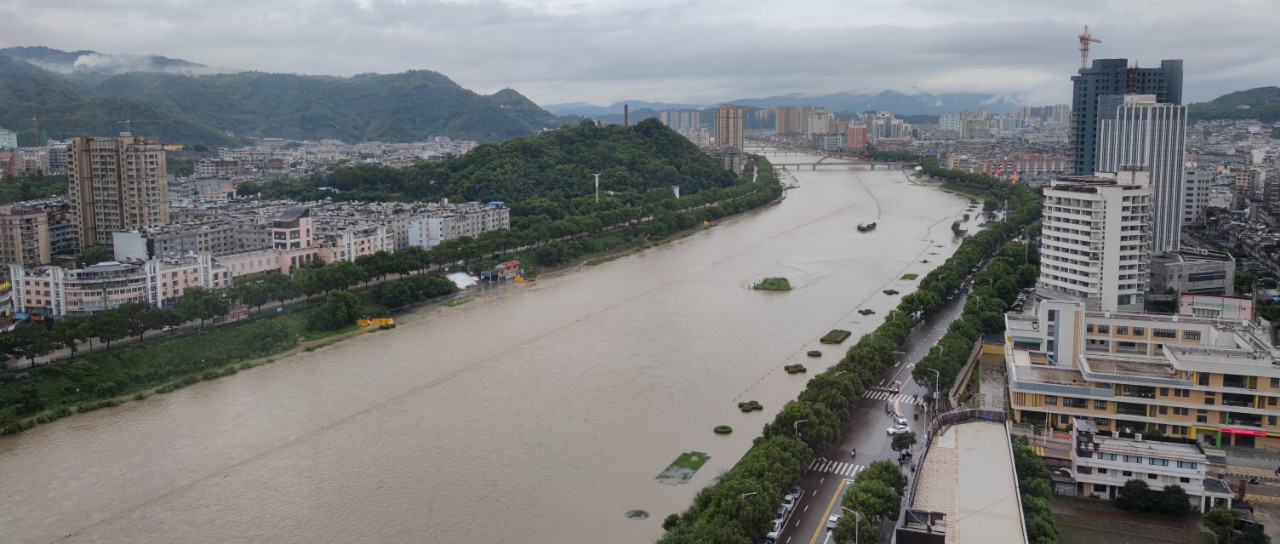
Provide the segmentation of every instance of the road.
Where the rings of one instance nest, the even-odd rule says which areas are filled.
[[[858,472],[871,462],[880,459],[897,460],[890,447],[891,439],[885,430],[893,424],[885,409],[887,401],[906,417],[917,434],[924,428],[927,416],[921,399],[928,391],[910,378],[913,367],[945,333],[950,323],[960,315],[965,299],[963,294],[953,301],[945,303],[940,310],[917,326],[903,343],[903,351],[897,353],[897,363],[878,376],[878,386],[868,390],[854,407],[852,415],[842,430],[842,436],[830,450],[813,462],[799,483],[804,494],[778,540],[778,544],[829,544],[831,537],[825,526],[828,516],[843,513],[840,506],[842,495]],[[894,395],[887,387],[896,379],[903,382],[900,392]],[[883,534],[891,530],[887,523]],[[857,456],[850,456],[855,447]]]

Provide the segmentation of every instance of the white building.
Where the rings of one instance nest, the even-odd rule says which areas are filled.
[[[1186,106],[1156,102],[1156,95],[1128,95],[1100,98],[1097,143],[1097,172],[1117,172],[1129,169],[1143,169],[1148,171],[1153,192],[1151,211],[1151,248],[1153,252],[1177,251],[1180,246],[1180,236],[1183,219],[1185,142],[1186,138]]]
[[[428,217],[416,219],[409,224],[409,245],[431,248],[446,240],[467,236],[474,237],[489,231],[510,228],[510,210],[501,202],[494,202],[483,206],[476,202],[461,204],[449,211],[431,213]]]
[[[1100,432],[1092,421],[1075,417],[1072,430],[1072,470],[1078,494],[1115,500],[1129,480],[1142,480],[1152,489],[1158,491],[1169,485],[1177,485],[1183,488],[1189,496],[1191,505],[1201,513],[1221,503],[1229,504],[1233,494],[1225,482],[1206,476],[1207,455],[1195,441],[1167,440],[1143,436],[1140,432],[1131,434],[1131,439],[1114,435],[1120,433]]]
[[[1150,253],[1149,222],[1151,191],[1145,172],[1121,172],[1120,178],[1080,176],[1062,177],[1045,190],[1040,274],[1036,293],[1043,298],[1083,301],[1089,310],[1141,310],[1148,281]]]
[[[1182,204],[1184,224],[1190,224],[1200,219],[1209,201],[1211,190],[1215,177],[1211,169],[1197,167],[1195,162],[1184,165],[1184,196]]]
[[[17,148],[17,134],[11,130],[0,128],[0,149],[12,150]]]

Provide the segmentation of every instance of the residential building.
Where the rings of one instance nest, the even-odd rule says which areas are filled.
[[[32,267],[50,263],[52,260],[48,213],[42,209],[25,205],[24,204],[0,206],[0,263]]]
[[[241,170],[241,164],[239,160],[235,159],[213,159],[205,158],[197,162],[195,166],[195,172],[196,176],[201,178],[224,177],[231,177],[239,174]],[[266,159],[263,159],[264,167]]]
[[[1073,420],[1071,467],[1078,495],[1114,500],[1121,495],[1126,482],[1133,480],[1143,481],[1152,489],[1159,490],[1168,485],[1179,485],[1187,494],[1192,508],[1202,513],[1219,504],[1229,506],[1234,494],[1227,484],[1221,480],[1206,476],[1208,457],[1203,449],[1195,441],[1148,436],[1137,430],[1131,433],[1115,433],[1099,430],[1092,420],[1078,418]]]
[[[1149,244],[1148,236],[1151,190],[1144,171],[1121,172],[1119,178],[1096,176],[1071,176],[1059,178],[1044,190],[1044,216],[1041,240],[1041,262],[1036,294],[1043,298],[1081,301],[1091,310],[1141,310],[1148,282]]]
[[[1197,167],[1195,162],[1185,164],[1183,174],[1184,196],[1182,203],[1183,217],[1183,225],[1191,224],[1203,219],[1204,210],[1207,206],[1212,186],[1215,180],[1215,175],[1210,169]],[[1280,193],[1276,196],[1280,199]]]
[[[865,126],[861,125],[850,125],[847,131],[846,145],[849,150],[856,153],[860,153],[865,152],[866,146],[868,142],[867,130]]]
[[[793,106],[779,106],[775,108],[775,133],[779,135],[800,133],[801,128],[801,124],[798,107]]]
[[[882,139],[900,139],[905,138],[910,135],[909,127],[900,119],[895,118],[891,112],[876,112],[870,115],[868,123],[868,136],[873,144]]]
[[[119,138],[78,137],[73,139],[68,155],[69,198],[72,214],[78,221],[79,240],[84,247],[97,244],[110,245],[115,231],[163,225],[169,223],[167,171],[163,146],[123,132]]]
[[[1081,68],[1076,76],[1072,76],[1073,88],[1071,142],[1073,153],[1075,175],[1090,175],[1098,171],[1097,154],[1098,119],[1100,102],[1103,97],[1128,94],[1154,94],[1158,103],[1181,104],[1182,94],[1183,64],[1181,60],[1162,60],[1159,68],[1129,68],[1127,59],[1095,59],[1089,68]]]
[[[317,252],[320,259],[327,264],[340,260],[353,261],[358,257],[375,253],[379,251],[393,252],[394,249],[386,227],[379,225],[362,225],[356,227],[343,229],[335,232],[322,232],[317,234]]]
[[[743,129],[744,115],[744,108],[728,104],[722,104],[715,110],[714,125],[715,131],[714,135],[716,148],[732,147],[741,152],[744,148],[744,133]]]
[[[71,270],[56,266],[28,268],[18,265],[8,265],[12,283],[15,316],[19,318],[76,315],[84,315],[130,302],[147,302],[160,307],[171,306],[187,287],[200,286],[212,289],[223,289],[231,284],[230,271],[214,264],[212,255],[206,253],[182,258],[123,263],[111,261]]]
[[[458,205],[452,209],[438,212],[416,220],[409,224],[409,245],[430,248],[444,241],[464,236],[474,237],[484,232],[510,228],[510,211],[502,202],[494,202],[482,206],[478,201]]]
[[[1177,251],[1180,246],[1181,227],[1183,222],[1185,140],[1186,136],[1186,106],[1157,102],[1154,94],[1103,95],[1098,99],[1097,171],[1110,172],[1141,168],[1149,173],[1153,193],[1151,211],[1151,248],[1153,252]]]
[[[1280,368],[1269,325],[1260,325],[1253,320],[1087,310],[1081,302],[1041,300],[1030,314],[1006,313],[1005,350],[1012,413],[1016,422],[1067,427],[1073,418],[1089,419],[1100,429],[1127,434],[1137,433],[1191,439],[1213,446],[1280,448]]]
[[[9,150],[13,150],[17,148],[17,133],[7,129],[0,128],[0,149]]]

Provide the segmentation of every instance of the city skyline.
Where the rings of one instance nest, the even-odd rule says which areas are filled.
[[[0,8],[1,46],[43,45],[63,50],[174,57],[225,69],[336,75],[428,69],[444,73],[464,87],[488,94],[510,86],[540,104],[634,100],[705,104],[772,95],[894,90],[906,93],[982,92],[1002,95],[1022,104],[1069,103],[1071,90],[1061,76],[1078,68],[1077,36],[1085,24],[1104,43],[1092,45],[1091,58],[1126,58],[1148,67],[1162,58],[1185,58],[1188,75],[1185,103],[1208,100],[1233,91],[1276,84],[1270,74],[1280,72],[1280,60],[1267,55],[1280,41],[1266,24],[1280,15],[1280,5],[1260,0],[1237,0],[1226,7],[1186,1],[1169,3],[1100,1],[1045,6],[996,1],[954,12],[930,0],[904,0],[876,6],[819,2],[777,10],[776,4],[704,2],[689,6],[658,2],[642,8],[616,3],[518,0],[405,2],[381,0],[255,3],[251,5],[155,6],[149,3],[84,4],[73,9],[34,0],[12,0]]]

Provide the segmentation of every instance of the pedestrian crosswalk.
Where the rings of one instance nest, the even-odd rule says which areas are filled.
[[[819,458],[812,461],[809,467],[809,470],[839,475],[853,478],[860,471],[865,469],[865,466],[852,463],[828,460],[823,458]]]
[[[916,395],[898,394],[894,394],[884,390],[868,390],[862,397],[877,400],[886,400],[886,401],[925,406],[928,405],[920,396]]]

